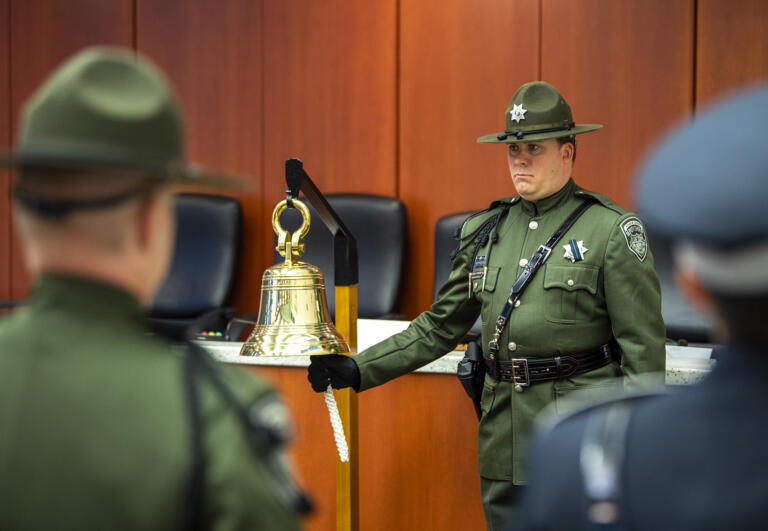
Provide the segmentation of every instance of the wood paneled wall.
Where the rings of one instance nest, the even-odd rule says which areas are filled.
[[[506,165],[506,152],[503,146],[477,144],[476,139],[481,135],[504,130],[506,107],[515,89],[523,83],[538,78],[539,2],[494,0],[479,4],[474,0],[445,0],[438,10],[433,2],[401,2],[400,32],[399,195],[407,206],[409,219],[409,252],[404,289],[403,311],[411,318],[429,306],[433,293],[434,225],[438,218],[449,213],[486,208],[494,199],[514,194]],[[526,43],[524,53],[515,42]]]
[[[766,80],[768,76],[768,3],[763,0],[697,0],[697,24],[695,69],[696,75],[696,104],[705,104],[743,86]]]
[[[136,0],[136,44],[139,51],[155,60],[168,74],[177,89],[187,116],[188,153],[190,159],[207,167],[221,169],[243,176],[248,188],[236,195],[243,205],[244,221],[239,280],[233,305],[245,311],[258,311],[249,304],[254,298],[257,306],[262,273],[271,239],[264,239],[264,228],[271,218],[271,208],[264,197],[263,160],[264,129],[263,118],[263,5],[251,0],[229,0],[225,2],[173,0]]]
[[[66,56],[88,44],[105,43],[132,46],[155,60],[175,83],[188,118],[188,149],[191,160],[244,175],[250,187],[237,195],[246,209],[242,265],[233,302],[241,312],[257,311],[261,273],[272,260],[270,212],[285,192],[283,162],[298,155],[323,192],[368,192],[399,197],[407,205],[409,220],[408,258],[399,310],[412,318],[431,303],[435,222],[440,216],[457,211],[482,208],[495,198],[512,194],[502,147],[476,145],[477,136],[502,129],[505,106],[519,84],[543,78],[559,88],[571,104],[577,121],[603,123],[606,129],[580,137],[575,177],[581,185],[608,194],[620,204],[632,208],[632,171],[644,152],[668,126],[689,116],[695,104],[768,76],[768,6],[760,0],[613,1],[609,0],[515,0],[407,2],[401,0],[313,2],[309,0],[234,0],[223,3],[203,1],[0,0],[0,24],[9,31],[0,48],[2,120],[0,146],[11,143],[20,106],[43,77]],[[0,296],[22,298],[29,288],[17,245],[11,243],[7,174],[1,173],[0,217],[4,221],[0,236]]]
[[[261,176],[264,183],[265,215],[261,224],[265,267],[272,264],[274,234],[269,220],[275,204],[285,198],[285,160],[291,157],[301,158],[309,175],[324,193],[347,192],[397,195],[396,140],[396,0],[380,0],[373,2],[341,0],[283,0],[263,2],[264,102],[262,120],[264,132],[264,163]],[[245,309],[258,310],[259,292],[240,292]],[[264,267],[251,273],[259,278]]]
[[[0,147],[12,142],[21,103],[56,64],[83,45],[108,43],[133,47],[153,58],[175,83],[188,118],[188,150],[191,161],[245,175],[249,188],[236,194],[246,209],[241,269],[232,303],[243,313],[257,311],[261,273],[272,261],[271,209],[284,196],[284,159],[297,155],[324,192],[364,192],[400,197],[407,206],[409,221],[407,268],[399,309],[411,319],[431,303],[433,272],[433,227],[440,215],[484,207],[495,198],[513,194],[502,147],[477,145],[476,137],[503,128],[503,112],[516,87],[531,79],[544,79],[559,87],[571,105],[577,121],[604,123],[604,130],[580,137],[575,177],[581,185],[605,193],[631,209],[633,169],[650,145],[670,125],[689,116],[695,105],[768,76],[768,4],[760,0],[624,0],[507,0],[379,1],[233,0],[222,3],[203,0],[154,2],[147,0],[0,0],[0,26],[8,31],[0,44]],[[7,174],[0,171],[0,297],[22,298],[29,289],[19,250],[11,237]]]
[[[133,11],[133,0],[118,0],[107,2],[99,0],[33,0],[8,0],[8,25],[4,33],[8,36],[9,57],[10,123],[13,139],[15,135],[22,104],[56,65],[75,52],[88,45],[99,44],[132,47],[134,26]],[[2,255],[8,257],[11,270],[11,295],[18,300],[27,295],[29,283],[18,244],[14,238],[9,250]],[[7,226],[11,224],[10,217],[3,221]],[[3,122],[3,129],[9,124]]]
[[[549,0],[543,3],[541,64],[542,78],[551,82],[561,90],[571,105],[576,122],[601,123],[605,129],[579,137],[574,177],[581,186],[604,193],[626,208],[632,208],[632,173],[635,165],[654,139],[667,128],[690,113],[693,89],[694,0],[645,0],[641,2],[617,2],[609,0]]]
[[[11,236],[9,204],[9,173],[7,169],[0,167],[0,300],[11,299]],[[9,64],[10,54],[10,37],[0,38],[0,150],[6,150],[10,147],[11,139],[10,72]],[[10,0],[0,0],[0,28],[9,29]]]
[[[297,155],[323,192],[364,192],[400,197],[407,206],[409,222],[408,266],[399,310],[412,318],[431,303],[435,220],[444,214],[485,207],[491,200],[514,193],[507,171],[503,147],[476,145],[476,137],[503,129],[506,105],[517,87],[528,80],[545,79],[559,88],[570,103],[577,121],[603,123],[604,130],[580,137],[574,178],[583,186],[605,193],[631,209],[633,169],[646,150],[671,124],[689,117],[696,105],[768,76],[768,3],[761,0],[455,0],[229,0],[220,3],[207,0],[0,0],[0,149],[12,144],[21,104],[49,71],[65,57],[88,44],[116,44],[135,48],[153,58],[174,82],[187,115],[189,159],[207,166],[245,175],[250,188],[237,194],[245,209],[243,255],[233,302],[242,313],[258,310],[260,276],[272,259],[271,209],[284,197],[284,159]],[[10,176],[0,169],[0,298],[23,298],[29,290],[18,247],[12,242],[9,206]],[[376,487],[361,493],[361,505],[393,529],[399,518],[385,507],[392,495]],[[378,444],[372,433],[393,428],[398,416],[361,420],[361,446]],[[402,437],[416,447],[408,459],[428,460],[428,447],[450,442],[428,439],[423,431],[404,431]],[[431,478],[418,478],[402,484],[400,496],[421,497]],[[370,464],[360,469],[373,482],[396,464]],[[410,379],[370,393],[391,397]],[[437,422],[437,433],[448,433],[434,414],[414,422]],[[441,399],[430,387],[421,398],[439,403]],[[327,528],[322,515],[310,523],[312,528]],[[467,478],[468,488],[476,490],[475,478]]]

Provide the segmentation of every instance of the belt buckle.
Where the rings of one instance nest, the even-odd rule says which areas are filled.
[[[525,387],[530,387],[530,376],[527,358],[512,358],[512,362],[513,380],[515,392],[522,393]],[[524,381],[520,381],[518,378],[518,371],[523,370]],[[522,363],[522,367],[518,367],[517,363]]]
[[[545,246],[547,245],[541,244],[537,250],[537,252],[540,251],[542,252],[544,261],[548,258],[552,251],[552,248]]]

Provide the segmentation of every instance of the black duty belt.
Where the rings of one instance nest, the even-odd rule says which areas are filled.
[[[592,371],[619,359],[610,343],[589,351],[573,353],[552,357],[539,357],[517,358],[510,360],[493,360],[484,358],[488,373],[494,380],[514,383],[516,390],[520,391],[525,387],[538,383],[561,380]]]

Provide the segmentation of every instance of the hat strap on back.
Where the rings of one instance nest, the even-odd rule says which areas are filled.
[[[146,194],[147,190],[143,188],[132,189],[113,195],[100,198],[79,200],[75,199],[65,200],[53,200],[40,198],[17,186],[14,190],[13,195],[14,199],[25,208],[47,218],[59,218],[75,210],[97,210],[116,206],[132,198]]]

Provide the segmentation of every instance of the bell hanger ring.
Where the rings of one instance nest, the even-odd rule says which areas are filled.
[[[289,197],[277,204],[273,212],[272,219],[272,223],[273,229],[277,236],[278,242],[276,250],[286,261],[290,265],[304,253],[304,238],[309,231],[311,215],[306,205],[300,200]],[[298,209],[302,217],[302,223],[300,227],[292,233],[285,230],[280,223],[279,217],[287,208],[293,208]]]

